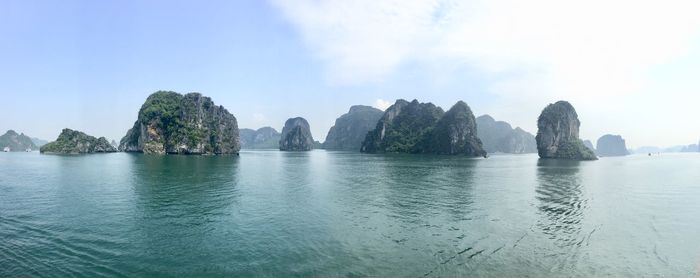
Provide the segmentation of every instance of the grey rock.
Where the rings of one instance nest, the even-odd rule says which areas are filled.
[[[336,119],[335,124],[329,131],[323,144],[323,149],[336,150],[346,150],[359,151],[368,132],[376,127],[377,123],[384,113],[383,111],[369,106],[355,105],[350,108],[349,112]]]
[[[597,155],[606,157],[611,156],[624,156],[629,154],[628,149],[627,151],[625,140],[619,135],[614,135],[606,134],[601,137],[597,140],[596,147]]]
[[[151,154],[236,154],[240,151],[239,132],[236,118],[223,107],[215,105],[211,99],[198,93],[189,93],[185,95],[167,91],[159,91],[149,96],[139,111],[138,118],[134,125],[121,140],[119,149],[128,152],[140,152]]]
[[[538,119],[538,132],[536,138],[539,156],[542,158],[551,158],[575,160],[597,160],[596,155],[588,148],[583,143],[579,138],[579,132],[580,122],[577,114],[573,106],[569,103],[565,101],[559,101],[553,104],[550,104],[543,110]]]
[[[17,152],[23,152],[29,149],[36,150],[40,148],[34,143],[32,139],[23,133],[19,134],[13,130],[8,130],[6,133],[0,136],[0,150],[4,149],[5,147],[9,147],[10,151]]]
[[[464,101],[459,101],[439,119],[435,125],[423,138],[417,146],[417,152],[436,154],[453,155],[479,156],[486,157],[486,151],[482,148],[482,143],[477,134],[477,125],[473,114],[469,106]]]
[[[281,138],[279,142],[279,149],[283,151],[308,151],[313,149],[314,145],[314,141],[310,131],[310,124],[303,118],[297,117],[295,118],[291,118],[286,121],[281,134]]]
[[[409,153],[414,153],[420,151],[415,147],[423,138],[435,125],[445,112],[442,109],[431,103],[421,103],[415,100],[410,103],[400,98],[391,106],[386,111],[373,130],[367,133],[361,147],[361,152],[370,153],[382,153],[386,152]]]

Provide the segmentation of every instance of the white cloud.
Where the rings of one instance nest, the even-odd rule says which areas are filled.
[[[373,107],[384,111],[385,110],[393,104],[392,102],[385,100],[381,99],[377,99],[375,102]]]
[[[570,100],[581,110],[588,112],[612,109],[621,103],[610,103],[643,91],[653,82],[659,83],[649,71],[660,65],[675,61],[694,51],[700,31],[700,2],[696,0],[647,1],[641,0],[600,0],[578,1],[544,0],[521,1],[515,0],[488,0],[468,1],[446,0],[389,0],[385,1],[367,0],[348,1],[338,0],[307,0],[295,1],[271,0],[298,29],[313,52],[327,65],[329,77],[334,82],[347,84],[379,82],[406,64],[424,64],[428,68],[440,68],[446,61],[455,62],[480,70],[484,74],[494,76],[488,92],[500,99],[500,105],[518,107],[518,111],[502,113],[517,124],[532,127],[533,121],[518,123],[518,119],[529,119],[547,103],[560,99]],[[652,104],[655,98],[691,98],[697,104],[700,100],[694,95],[688,97],[686,89],[681,92],[663,92],[642,94]]]

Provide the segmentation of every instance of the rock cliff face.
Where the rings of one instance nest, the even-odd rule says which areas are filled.
[[[40,148],[41,153],[69,154],[102,153],[115,152],[118,150],[109,143],[105,137],[96,138],[79,131],[72,130],[67,128],[62,130],[56,141],[48,143]]]
[[[596,149],[598,156],[624,156],[629,154],[629,153],[626,147],[625,140],[619,135],[612,135],[608,134],[601,137],[597,140]]]
[[[484,150],[490,153],[496,152],[507,153],[514,153],[518,154],[523,153],[533,153],[537,152],[537,148],[535,136],[525,131],[518,127],[514,129],[507,122],[501,121],[495,121],[490,115],[484,115],[477,118],[476,119],[478,133],[479,137],[483,143]]]
[[[538,119],[538,132],[536,137],[538,153],[541,158],[552,158],[578,160],[596,160],[597,158],[591,150],[584,146],[583,142],[579,138],[579,132],[580,122],[573,106],[569,103],[565,101],[559,101],[553,104],[549,104],[542,112]]]
[[[274,128],[268,127],[263,127],[256,130],[248,129],[240,129],[240,140],[242,149],[273,149],[277,148],[281,137],[279,132],[277,132]]]
[[[304,118],[297,117],[295,118],[291,118],[286,121],[281,134],[281,138],[279,142],[279,149],[283,151],[308,151],[314,149],[314,141],[310,131],[310,127],[308,123]]]
[[[362,142],[369,131],[376,127],[377,123],[384,113],[383,111],[369,106],[355,105],[350,108],[349,112],[336,119],[335,124],[327,133],[326,140],[323,144],[323,148],[331,150],[345,150],[360,151]]]
[[[139,111],[137,120],[134,125],[121,140],[119,149],[128,152],[137,152],[161,154],[236,154],[240,151],[239,132],[236,118],[222,106],[216,106],[211,99],[198,93],[191,93],[184,95],[167,91],[159,91],[149,96]]]
[[[368,132],[362,144],[361,151],[368,153],[382,153],[386,152],[407,153],[421,153],[478,156],[485,156],[486,154],[477,135],[476,121],[468,105],[461,101],[456,104],[446,113],[440,108],[430,103],[421,103],[416,100],[409,102],[400,99],[393,105],[388,108],[373,130]]]
[[[402,153],[417,153],[416,144],[433,128],[444,112],[441,108],[436,106],[431,103],[420,103],[416,100],[410,102],[400,99],[393,105],[388,108],[373,130],[368,132],[362,144],[361,151],[368,153],[399,152]]]
[[[474,156],[486,156],[486,151],[483,149],[481,140],[477,137],[477,125],[473,114],[469,106],[462,101],[459,101],[439,119],[435,125],[422,139],[416,147],[417,152],[437,154]]]
[[[34,143],[32,139],[24,134],[19,134],[13,130],[8,130],[4,135],[0,136],[0,150],[4,149],[5,147],[9,147],[10,151],[23,152],[28,149],[35,150],[39,149]]]

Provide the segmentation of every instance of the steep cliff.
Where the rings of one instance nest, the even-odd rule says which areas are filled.
[[[62,130],[56,141],[48,143],[40,148],[41,153],[69,154],[100,153],[115,152],[118,150],[109,143],[105,137],[96,138],[79,131],[72,130],[67,128]]]
[[[119,149],[128,152],[137,152],[163,154],[236,154],[240,151],[239,132],[236,118],[222,106],[216,106],[211,99],[198,93],[191,93],[184,95],[167,91],[159,91],[149,96],[139,111],[137,120],[134,125],[121,140]]]
[[[573,106],[569,103],[565,101],[559,101],[553,104],[549,104],[542,112],[538,119],[538,132],[536,138],[539,156],[542,158],[552,158],[578,160],[596,160],[597,158],[593,152],[585,146],[579,138],[579,132],[580,122],[577,114]]]
[[[371,153],[394,152],[410,153],[417,152],[416,145],[435,125],[444,113],[442,109],[431,103],[420,103],[416,100],[410,102],[400,99],[393,105],[388,108],[373,130],[367,133],[361,147],[361,152]]]
[[[355,105],[350,108],[349,112],[336,119],[335,124],[329,131],[323,144],[323,149],[338,150],[343,150],[360,151],[362,142],[369,131],[376,127],[377,123],[384,113],[383,111],[369,106]]]
[[[459,101],[439,119],[435,125],[423,138],[416,146],[416,152],[438,154],[476,156],[486,156],[486,151],[483,149],[481,140],[477,137],[477,125],[473,114],[469,106],[464,101]]]
[[[298,117],[294,118],[291,118],[286,121],[281,134],[281,138],[279,142],[279,149],[283,151],[308,151],[314,149],[314,141],[310,131],[310,126],[304,118]]]

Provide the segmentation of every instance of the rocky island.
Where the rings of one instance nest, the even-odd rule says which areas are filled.
[[[309,151],[313,149],[315,143],[310,131],[310,124],[303,118],[298,117],[294,118],[291,118],[286,121],[281,134],[281,138],[279,142],[279,149],[282,151]]]
[[[470,108],[464,101],[459,101],[441,117],[430,131],[424,135],[422,139],[416,147],[417,152],[426,153],[452,155],[456,155],[477,156],[486,157],[486,151],[484,151],[482,141],[478,138],[476,121]]]
[[[375,128],[377,123],[384,113],[384,112],[373,107],[360,105],[355,105],[350,108],[348,113],[344,114],[335,120],[335,124],[328,132],[326,139],[322,146],[324,149],[335,150],[344,150],[359,151],[362,146],[362,142],[369,131]]]
[[[263,127],[256,130],[250,129],[240,129],[240,140],[242,149],[273,149],[277,148],[281,137],[280,133],[272,127]]]
[[[597,139],[596,147],[597,155],[602,156],[624,156],[629,155],[629,151],[627,150],[625,140],[619,135],[615,135],[607,134]]]
[[[0,136],[0,150],[7,148],[9,151],[18,152],[23,152],[29,150],[35,150],[39,149],[36,145],[31,138],[23,133],[19,134],[13,130],[8,130],[6,133]]]
[[[169,91],[159,91],[150,95],[139,110],[138,117],[133,126],[120,141],[119,150],[127,152],[140,152],[151,154],[238,154],[240,147],[237,119],[222,106],[218,106],[209,98],[197,93],[189,93],[184,95]]]
[[[492,153],[496,152],[520,154],[525,153],[536,153],[537,151],[535,136],[518,127],[514,129],[512,127],[509,123],[502,121],[497,121],[489,115],[482,115],[476,119],[478,135],[483,143],[484,149],[487,153]]]
[[[580,122],[577,114],[573,106],[569,103],[565,101],[559,101],[553,104],[550,104],[543,110],[538,119],[538,132],[536,137],[538,153],[541,158],[551,158],[575,160],[596,160],[597,158],[593,151],[586,147],[579,138],[579,132]]]
[[[476,123],[474,116],[467,104],[461,101],[457,103],[446,113],[440,108],[430,103],[421,103],[416,100],[409,102],[400,99],[393,105],[388,108],[373,130],[367,134],[361,148],[361,152],[372,153],[397,152],[402,153],[423,153],[480,156],[485,156],[481,141],[478,137]]]
[[[40,148],[40,153],[63,154],[75,154],[98,153],[103,153],[116,152],[117,150],[109,143],[105,137],[97,138],[86,134],[82,132],[65,128],[58,137],[56,141],[48,143]]]

